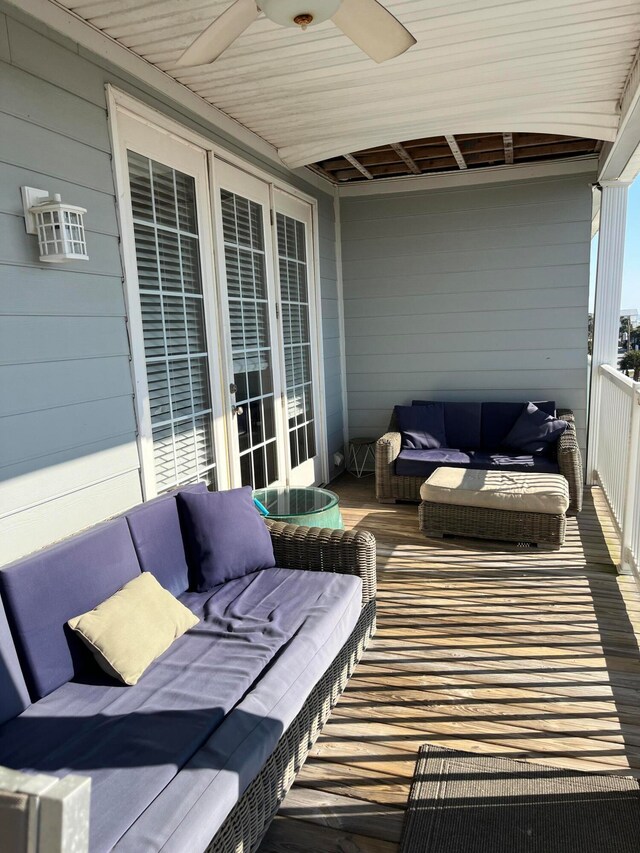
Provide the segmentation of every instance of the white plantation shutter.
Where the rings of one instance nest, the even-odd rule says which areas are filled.
[[[212,430],[211,394],[208,375],[208,363],[194,178],[130,151],[128,160],[137,265],[151,421],[157,492],[161,492],[195,481],[204,480],[215,486],[215,463]]]
[[[316,456],[316,442],[311,351],[310,313],[305,224],[287,215],[277,212],[277,235],[281,296],[287,411],[291,464],[293,468]]]
[[[242,410],[235,419],[238,435],[241,483],[261,489],[279,478],[271,337],[269,321],[269,310],[263,216],[261,204],[222,189],[221,202],[227,293],[227,304],[233,365],[236,403]]]

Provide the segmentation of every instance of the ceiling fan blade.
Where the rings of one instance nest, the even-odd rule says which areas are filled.
[[[332,19],[338,28],[377,63],[381,63],[403,53],[417,42],[411,34],[389,11],[376,0],[344,0]]]
[[[228,8],[210,25],[204,30],[184,52],[177,61],[177,66],[194,66],[208,64],[213,62],[256,20],[260,13],[255,0],[236,0],[233,4]]]

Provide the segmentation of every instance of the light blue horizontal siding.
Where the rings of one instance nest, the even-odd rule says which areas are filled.
[[[505,400],[552,399],[575,410],[580,440],[585,440],[587,328],[592,175],[585,175],[446,190],[343,199],[341,206],[348,410],[350,434],[381,434],[387,427],[392,407],[419,398],[451,400]]]
[[[0,1],[0,309],[0,565],[123,510],[141,500],[131,373],[105,90],[110,82],[242,157],[318,198],[323,340],[329,354],[325,376],[329,449],[341,447],[342,395],[340,370],[336,366],[337,271],[332,195],[315,190],[297,173],[275,166],[214,127],[191,115],[178,103],[159,100],[158,95],[66,38]],[[50,267],[39,262],[35,237],[26,235],[19,187],[27,185],[58,193],[66,200],[87,208],[86,223],[89,261]]]

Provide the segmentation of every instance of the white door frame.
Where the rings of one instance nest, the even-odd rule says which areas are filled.
[[[271,194],[274,214],[272,218],[273,244],[276,249],[274,256],[275,275],[278,287],[278,301],[281,302],[277,241],[277,221],[276,216],[278,212],[304,223],[305,227],[307,269],[307,283],[309,298],[309,318],[311,337],[311,361],[316,451],[317,464],[314,462],[313,483],[328,482],[326,421],[324,415],[324,374],[320,357],[322,340],[321,312],[322,308],[317,266],[318,248],[315,238],[314,217],[314,209],[309,203],[279,188],[273,187]],[[286,375],[284,367],[284,349],[282,340],[280,349],[282,361],[283,389],[286,395]],[[282,310],[278,331],[283,335]],[[288,424],[285,412],[284,421],[288,432]],[[287,434],[287,454],[289,454],[289,443]],[[290,461],[289,474],[292,470]]]
[[[211,213],[206,152],[189,142],[171,137],[125,111],[118,109],[112,119],[113,157],[121,238],[120,245],[125,278],[125,294],[134,387],[134,401],[137,423],[143,497],[147,500],[157,495],[148,386],[131,197],[128,176],[127,151],[131,150],[191,176],[195,180],[205,327],[207,340],[208,368],[212,411],[212,428],[218,488],[227,488],[229,481],[229,466],[226,430],[222,417],[221,372],[214,367],[215,356],[220,350],[215,292]]]
[[[274,249],[270,224],[271,208],[270,189],[268,184],[247,172],[216,158],[210,171],[212,181],[215,217],[215,236],[219,302],[220,337],[223,343],[227,368],[224,387],[227,421],[227,431],[230,438],[231,461],[230,466],[231,484],[236,487],[241,485],[240,464],[240,453],[236,426],[233,422],[232,408],[235,403],[229,390],[234,374],[227,306],[228,296],[220,192],[224,189],[255,202],[261,206],[263,213],[263,233],[265,248],[265,267],[271,353],[275,427],[278,473],[278,479],[273,485],[285,485],[287,476],[287,460],[284,452],[285,438],[282,415],[283,393],[279,339],[276,311],[277,294],[273,266]]]

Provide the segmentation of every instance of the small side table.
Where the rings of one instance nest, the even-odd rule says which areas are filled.
[[[272,487],[253,491],[253,496],[262,503],[269,513],[269,519],[311,527],[324,527],[334,529],[344,529],[344,524],[341,515],[338,495],[328,490],[316,487],[289,487],[282,488]]]
[[[377,439],[368,437],[356,437],[349,440],[348,463],[347,468],[355,477],[360,478],[373,475],[375,472],[375,446]],[[369,461],[372,465],[374,470],[366,470]]]

